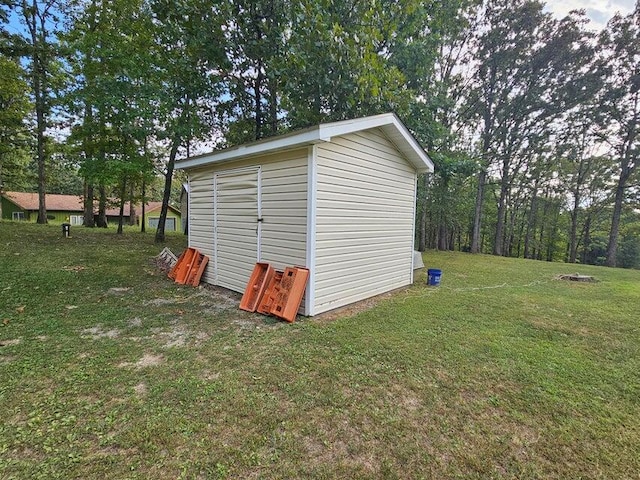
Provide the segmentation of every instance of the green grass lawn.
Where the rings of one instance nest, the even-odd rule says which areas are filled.
[[[425,287],[423,272],[413,287],[384,297],[370,309],[337,317],[300,319],[292,325],[237,310],[238,295],[218,289],[173,285],[151,262],[162,247],[153,244],[153,235],[73,228],[72,238],[63,239],[57,227],[0,222],[0,478],[155,478],[318,478],[611,479],[638,478],[640,467],[640,272],[445,252],[426,252],[425,265],[444,270],[441,287]],[[596,276],[598,283],[576,283],[554,279],[559,274],[576,272]],[[184,236],[168,237],[168,245],[176,252],[185,247]]]

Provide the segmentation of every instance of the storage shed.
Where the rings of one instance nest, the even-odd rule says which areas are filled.
[[[412,283],[417,173],[433,171],[433,164],[419,144],[395,114],[390,113],[358,119],[322,124],[311,128],[183,160],[176,164],[188,173],[189,205],[188,233],[190,246],[209,256],[210,261],[203,277],[205,282],[243,293],[256,261],[269,262],[278,270],[288,266],[305,266],[310,272],[303,306],[305,315],[314,315],[386,292]]]

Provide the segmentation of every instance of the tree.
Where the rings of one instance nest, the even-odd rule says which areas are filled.
[[[159,85],[154,81],[155,59],[150,53],[155,48],[151,13],[145,1],[110,1],[92,0],[73,4],[75,8],[70,17],[70,26],[64,37],[66,46],[71,53],[69,60],[72,75],[76,78],[76,86],[66,97],[75,122],[70,139],[81,158],[81,172],[85,179],[85,226],[93,226],[93,189],[98,184],[99,195],[98,226],[106,226],[105,214],[108,190],[115,193],[120,209],[117,233],[122,233],[124,205],[128,200],[132,209],[135,198],[135,185],[153,169],[153,163],[148,153],[147,144],[156,135],[154,123],[156,117]]]
[[[550,14],[543,12],[543,5],[536,0],[500,1],[487,3],[477,47],[477,67],[475,81],[476,86],[472,91],[469,110],[480,120],[480,152],[481,162],[476,200],[471,251],[478,252],[484,189],[490,169],[494,169],[499,177],[500,185],[493,249],[494,254],[503,255],[505,246],[505,225],[508,207],[507,200],[513,187],[513,180],[526,163],[526,157],[543,146],[552,133],[553,121],[582,100],[584,85],[592,81],[584,66],[590,54],[588,38],[582,26],[587,20],[576,12],[560,21],[554,20]]]
[[[28,87],[24,78],[25,72],[16,61],[0,54],[0,194],[3,190],[19,188],[24,185],[27,175],[26,168],[28,160],[26,149],[28,142],[28,136],[25,123],[27,115],[31,108],[28,96]]]
[[[155,238],[156,242],[163,242],[166,235],[164,231],[170,196],[175,162],[180,149],[194,139],[202,139],[210,133],[214,119],[215,101],[221,93],[221,77],[219,73],[227,65],[222,28],[223,19],[218,5],[205,4],[194,0],[186,0],[176,3],[169,0],[153,0],[151,5],[154,15],[156,68],[154,75],[160,87],[157,92],[158,114],[156,121],[158,125],[157,138],[168,145],[168,159],[165,169],[165,182],[162,206]]]
[[[616,263],[620,222],[628,184],[640,164],[640,1],[633,12],[626,16],[615,15],[609,22],[600,37],[601,67],[605,83],[600,100],[601,109],[600,122],[603,141],[609,145],[612,154],[618,163],[614,202],[606,255],[606,265],[614,267]]]
[[[380,2],[360,2],[356,0],[337,2],[330,0],[301,0],[291,5],[291,25],[285,46],[286,53],[279,67],[282,86],[283,108],[287,113],[287,122],[290,127],[296,128],[305,127],[327,121],[340,120],[390,111],[395,111],[402,116],[407,111],[410,95],[405,87],[403,74],[385,56],[398,24],[397,20],[404,10],[412,10],[416,1],[401,3],[389,0]]]
[[[45,198],[46,188],[46,170],[48,161],[47,142],[47,132],[54,94],[53,89],[55,82],[54,78],[57,68],[57,49],[54,24],[58,21],[57,12],[60,7],[58,0],[20,0],[16,2],[18,11],[27,30],[26,35],[21,38],[21,44],[19,48],[28,62],[28,76],[30,87],[34,100],[36,123],[35,128],[36,150],[36,158],[38,173],[38,186],[39,206],[37,222],[43,224],[47,222]]]
[[[231,145],[257,139],[277,133],[281,112],[278,68],[282,63],[286,30],[289,24],[286,14],[286,3],[282,0],[253,0],[229,2],[223,5],[222,16],[226,18],[224,32],[228,63],[231,67],[225,81],[228,85],[230,98],[223,106],[226,114],[230,117],[231,123],[226,135],[226,143]]]
[[[460,235],[467,218],[465,209],[468,196],[469,178],[474,169],[474,163],[456,131],[460,124],[460,105],[468,78],[469,45],[475,25],[478,1],[458,0],[443,4],[438,2],[414,4],[401,18],[397,18],[398,29],[392,35],[387,47],[390,52],[389,61],[402,72],[414,98],[410,105],[410,113],[407,117],[407,125],[430,154],[435,166],[434,173],[422,175],[418,182],[417,219],[417,246],[422,251],[428,246],[444,249],[453,248],[453,238]]]

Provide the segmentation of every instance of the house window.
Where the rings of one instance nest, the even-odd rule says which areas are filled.
[[[166,218],[165,225],[165,231],[175,231],[176,229],[175,218]],[[157,229],[159,221],[159,217],[149,217],[149,227],[151,228],[155,228]]]
[[[81,215],[70,215],[70,224],[73,225],[83,225],[84,217]]]
[[[24,212],[20,212],[22,211],[18,212],[12,212],[12,220],[18,220],[22,221],[26,219],[25,218]]]

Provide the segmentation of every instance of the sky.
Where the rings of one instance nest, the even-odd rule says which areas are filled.
[[[546,0],[548,10],[552,12],[559,17],[566,15],[570,10],[584,9],[591,22],[591,27],[599,30],[603,28],[611,17],[617,12],[625,15],[631,12],[635,5],[636,0]]]
[[[600,30],[604,27],[609,19],[617,12],[625,15],[631,12],[635,5],[636,0],[546,0],[546,8],[559,18],[564,17],[570,10],[584,9],[591,22],[592,29]],[[11,15],[10,20],[9,29],[16,33],[24,29],[15,15]]]

